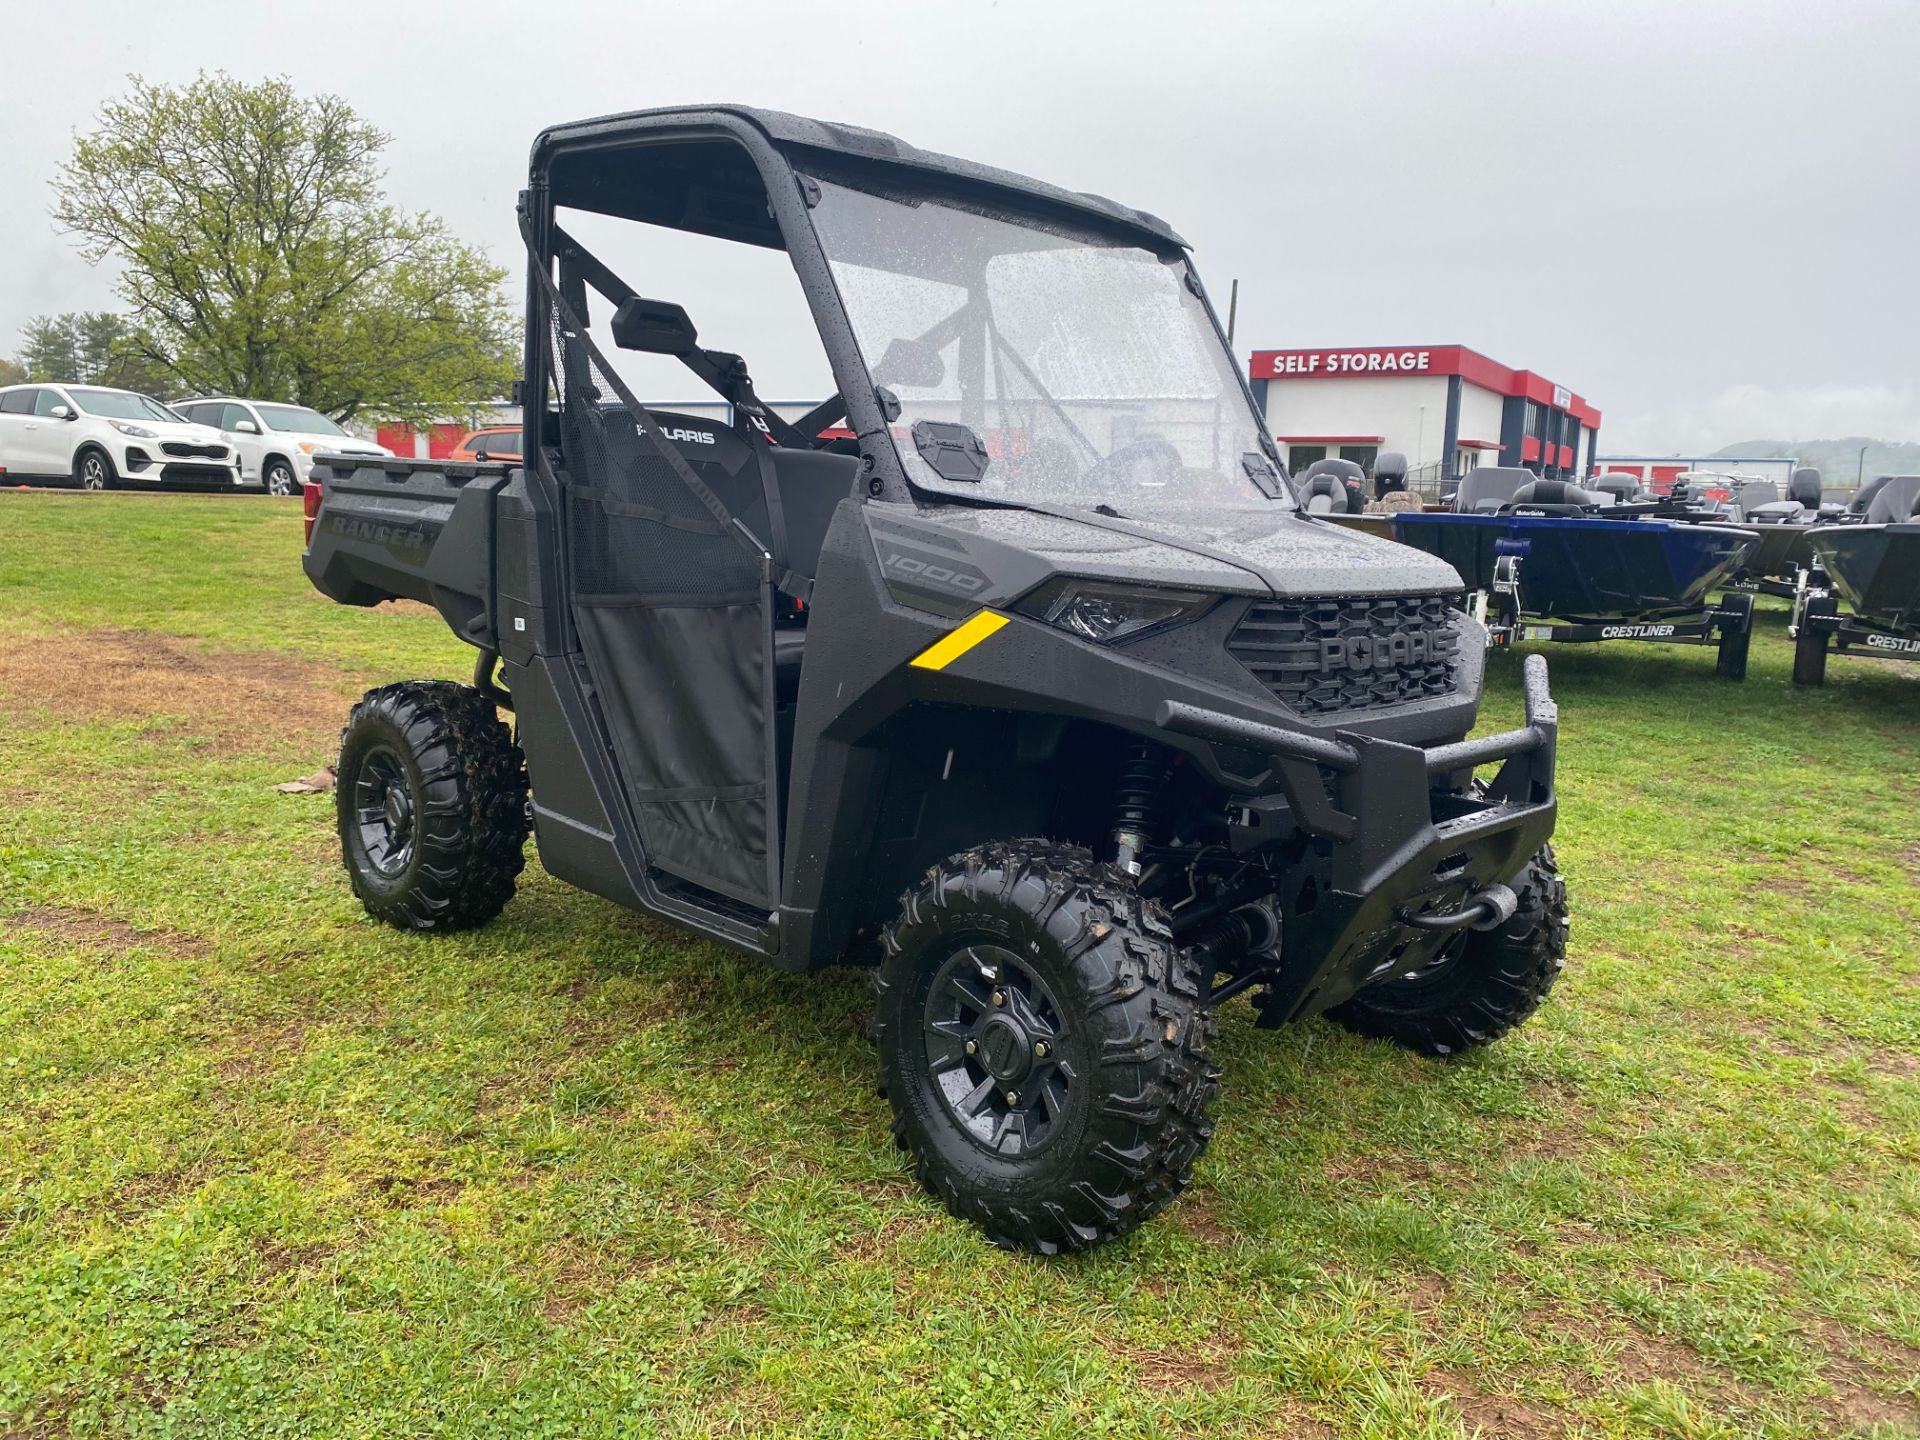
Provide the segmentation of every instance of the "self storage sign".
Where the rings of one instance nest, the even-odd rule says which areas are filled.
[[[1368,348],[1263,352],[1256,352],[1254,378],[1341,376],[1368,374],[1411,374],[1434,373],[1432,351]]]

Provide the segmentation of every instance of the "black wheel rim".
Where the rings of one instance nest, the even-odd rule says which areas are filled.
[[[370,866],[384,878],[394,878],[404,871],[412,859],[415,840],[415,798],[405,763],[395,751],[381,745],[366,752],[354,783],[355,826],[360,849]]]
[[[101,490],[105,488],[105,472],[104,463],[98,456],[88,455],[83,462],[82,469],[83,487],[90,490]]]
[[[1452,968],[1467,949],[1470,931],[1460,930],[1448,933],[1423,965],[1391,982],[1401,994],[1420,989],[1436,981]]]
[[[956,1125],[974,1144],[999,1157],[1018,1158],[1046,1145],[1058,1133],[1075,1079],[1063,1011],[1048,984],[1011,951],[990,943],[963,947],[938,970],[929,988],[924,1014],[927,1065],[933,1090]]]

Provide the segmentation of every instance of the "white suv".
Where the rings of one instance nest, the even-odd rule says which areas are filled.
[[[241,484],[238,458],[216,431],[186,421],[159,401],[136,392],[97,386],[44,383],[0,387],[0,477],[5,481],[70,479],[88,490],[104,490],[122,484],[169,485],[228,488]]]
[[[300,495],[317,452],[389,457],[394,453],[383,446],[354,437],[328,417],[305,406],[228,397],[211,397],[178,403],[172,407],[191,420],[216,428],[239,455],[244,483],[263,485],[270,495]]]

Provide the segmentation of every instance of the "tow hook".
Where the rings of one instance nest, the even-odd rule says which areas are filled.
[[[1402,911],[1400,917],[1406,923],[1421,929],[1444,931],[1467,927],[1479,930],[1489,930],[1505,923],[1517,910],[1518,897],[1510,887],[1498,883],[1488,885],[1472,895],[1460,909],[1450,914],[1413,914]]]

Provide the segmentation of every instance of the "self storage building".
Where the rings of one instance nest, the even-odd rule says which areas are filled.
[[[1600,411],[1570,389],[1531,371],[1511,369],[1462,345],[1265,350],[1252,352],[1249,373],[1254,393],[1296,476],[1315,460],[1331,457],[1355,460],[1369,471],[1381,450],[1407,454],[1414,488],[1431,492],[1480,464],[1527,466],[1546,478],[1575,479],[1590,469],[1601,418]]]

